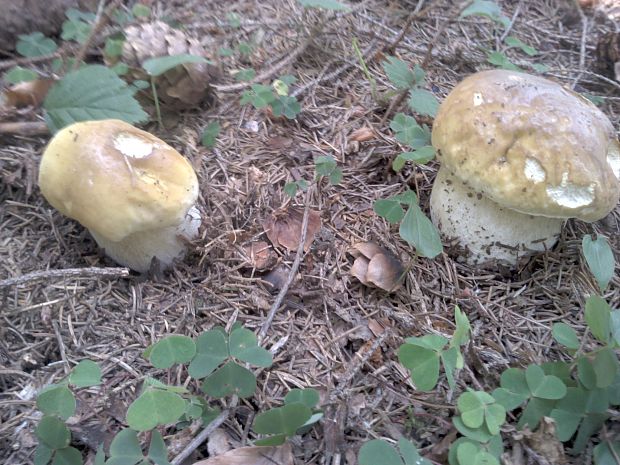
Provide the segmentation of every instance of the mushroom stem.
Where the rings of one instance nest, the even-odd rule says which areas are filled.
[[[99,246],[105,250],[106,255],[118,263],[140,272],[148,272],[153,257],[157,257],[164,267],[170,266],[174,260],[182,258],[187,248],[187,241],[196,238],[201,221],[199,210],[194,206],[187,213],[183,221],[180,225],[137,232],[129,235],[120,241],[112,241],[89,229],[89,231]]]
[[[563,219],[529,215],[505,208],[471,189],[442,166],[438,173],[432,189],[430,203],[432,220],[446,238],[458,238],[459,244],[465,250],[464,259],[468,264],[473,265],[492,260],[502,261],[512,265],[516,264],[519,257],[551,248],[557,241],[564,221]]]

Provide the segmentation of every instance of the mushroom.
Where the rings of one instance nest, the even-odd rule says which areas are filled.
[[[195,205],[198,194],[198,180],[190,163],[174,149],[153,135],[119,120],[102,120],[75,123],[59,131],[47,146],[41,159],[38,182],[43,195],[54,208],[84,225],[107,255],[120,264],[141,272],[148,271],[154,256],[165,267],[184,255],[187,241],[196,238],[201,221],[200,215]]]
[[[605,217],[617,204],[620,193],[620,146],[611,122],[596,106],[582,96],[544,78],[507,70],[491,70],[473,74],[457,85],[440,106],[433,126],[432,141],[441,165],[431,193],[431,219],[444,236],[456,239],[467,252],[466,261],[472,265],[494,259],[514,265],[520,256],[552,247],[557,242],[564,220],[575,217],[590,223]]]

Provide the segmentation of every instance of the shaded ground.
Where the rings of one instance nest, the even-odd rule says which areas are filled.
[[[0,463],[31,463],[37,417],[31,392],[63,376],[68,367],[87,356],[104,366],[105,389],[80,396],[78,439],[91,446],[114,435],[145,374],[182,384],[187,374],[174,368],[166,374],[153,369],[140,355],[145,347],[170,332],[194,336],[211,327],[239,321],[251,329],[259,328],[274,298],[260,283],[260,277],[242,268],[240,248],[254,238],[263,237],[262,220],[289,202],[281,189],[288,180],[314,177],[314,156],[332,154],[345,172],[340,186],[324,185],[310,197],[311,207],[321,212],[323,227],[301,265],[298,276],[272,324],[263,345],[275,352],[274,366],[260,373],[256,396],[240,403],[235,415],[223,427],[234,441],[247,441],[249,424],[255,412],[278,405],[290,387],[314,387],[321,392],[326,417],[322,425],[293,443],[297,463],[355,463],[356,451],[366,439],[404,435],[418,441],[424,454],[440,462],[445,459],[440,440],[450,432],[446,384],[430,394],[415,391],[394,354],[404,337],[432,333],[451,335],[454,308],[458,304],[472,321],[475,337],[466,354],[468,368],[460,374],[459,389],[469,386],[493,388],[502,369],[555,357],[549,325],[562,320],[581,330],[584,296],[597,289],[578,252],[583,233],[601,232],[618,252],[620,209],[595,225],[569,221],[557,248],[522,264],[516,272],[478,270],[456,263],[447,253],[434,260],[415,259],[409,246],[399,239],[397,228],[380,219],[371,209],[374,201],[413,187],[426,211],[436,165],[409,167],[397,175],[389,167],[400,150],[387,125],[379,126],[386,108],[373,101],[368,83],[350,44],[356,38],[381,93],[390,89],[380,65],[415,4],[372,0],[355,5],[354,12],[327,20],[308,47],[302,47],[304,34],[297,29],[303,11],[293,0],[285,2],[155,2],[158,15],[175,17],[211,47],[229,46],[240,39],[260,41],[246,64],[227,57],[222,63],[224,75],[218,107],[184,114],[171,130],[157,133],[192,161],[201,181],[201,209],[207,219],[192,254],[159,282],[140,279],[51,279],[0,290]],[[40,270],[115,265],[101,256],[85,229],[49,208],[36,187],[37,165],[45,138],[5,138],[0,149],[0,279]],[[533,59],[512,50],[506,53],[517,64],[539,63],[549,66],[548,77],[585,92],[605,97],[602,107],[617,127],[620,117],[620,84],[597,75],[593,52],[599,36],[617,26],[601,11],[586,10],[584,22],[571,1],[501,1],[506,16],[513,18],[512,33],[542,52]],[[442,0],[425,2],[421,14],[398,44],[394,53],[411,63],[423,63],[430,42],[435,44],[425,68],[432,91],[441,98],[466,74],[489,67],[482,48],[494,49],[500,38],[490,21],[473,18],[452,22],[459,7]],[[273,119],[249,106],[239,107],[240,90],[226,90],[231,69],[248,66],[264,72],[288,57],[290,62],[271,78],[290,72],[299,79],[295,87],[304,109],[296,121]],[[352,261],[346,251],[352,243],[374,239],[393,252],[410,268],[404,286],[392,295],[365,287],[347,274]],[[223,127],[215,150],[207,150],[198,143],[203,126],[217,118]],[[368,142],[349,142],[349,134],[361,127],[375,127],[379,136]],[[606,297],[612,306],[620,305],[619,279],[615,276]],[[241,15],[241,29],[229,28],[223,20],[230,11]],[[319,23],[318,13],[305,13],[305,25]],[[281,253],[280,262],[289,267],[295,254]],[[304,207],[302,193],[291,203]],[[169,440],[181,448],[182,437]],[[510,431],[504,445],[511,447]]]

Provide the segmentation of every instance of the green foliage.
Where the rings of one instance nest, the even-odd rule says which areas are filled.
[[[16,51],[21,55],[25,57],[37,57],[51,54],[57,50],[57,44],[51,39],[47,37],[40,32],[35,32],[25,35],[18,35],[19,39],[16,44]]]
[[[564,323],[555,323],[552,328],[552,334],[555,340],[560,344],[571,350],[576,350],[579,348],[580,344],[576,331],[571,327]]]
[[[520,67],[511,62],[507,56],[503,53],[498,51],[488,52],[487,61],[492,64],[499,68],[508,70],[517,71],[524,71]]]
[[[600,236],[593,240],[591,235],[585,235],[582,240],[582,250],[587,263],[590,270],[594,276],[598,284],[601,291],[604,291],[614,274],[614,269],[615,263],[613,253],[609,244],[605,237]]]
[[[67,419],[75,413],[76,407],[76,401],[74,396],[70,389],[65,385],[49,385],[40,392],[37,398],[37,408],[46,415],[55,415],[63,420]]]
[[[493,1],[487,0],[474,0],[468,7],[463,10],[460,16],[462,18],[470,16],[481,16],[486,17],[503,26],[506,27],[510,24],[510,20],[505,16],[503,14],[499,5]]]
[[[96,386],[101,384],[101,377],[102,375],[100,367],[93,361],[86,359],[78,363],[73,369],[68,379],[70,384],[78,388]]]
[[[83,12],[73,8],[71,8],[65,13],[68,19],[63,23],[61,37],[64,40],[72,40],[82,44],[86,42],[90,34],[92,26],[91,24],[97,16],[91,13]]]
[[[508,46],[518,48],[529,56],[534,56],[538,54],[538,51],[533,47],[525,43],[519,39],[513,36],[508,36],[503,40]]]
[[[124,39],[119,39],[110,37],[106,39],[104,50],[104,56],[112,58],[116,58],[121,56],[124,42]]]
[[[306,8],[314,8],[330,10],[335,11],[347,11],[351,8],[335,0],[299,0],[300,4]]]
[[[618,463],[617,457],[620,457],[620,441],[610,441],[606,440],[598,445],[594,448],[594,462],[598,465],[617,465]]]
[[[335,185],[339,184],[341,182],[343,174],[341,169],[337,165],[336,160],[330,155],[325,156],[320,156],[316,158],[315,162],[316,180],[319,180],[323,177],[327,177],[330,184]]]
[[[586,300],[585,317],[586,322],[593,336],[601,342],[606,343],[610,340],[611,334],[611,308],[605,300],[599,296],[593,295]]]
[[[283,406],[271,409],[258,415],[254,420],[253,429],[256,433],[270,435],[269,437],[256,441],[256,445],[278,445],[283,443],[287,438],[297,434],[302,434],[310,427],[321,419],[323,415],[322,411],[316,409],[319,399],[319,395],[316,390],[310,388],[306,389],[292,389],[285,397]]]
[[[295,119],[297,115],[301,112],[301,105],[294,96],[288,96],[289,86],[295,82],[294,76],[281,76],[273,82],[271,86],[259,84],[253,84],[250,89],[243,92],[240,103],[243,105],[250,103],[257,109],[261,109],[270,107],[274,116],[278,117],[283,116],[289,119]]]
[[[423,146],[418,149],[411,152],[404,152],[400,153],[394,161],[392,166],[394,171],[399,172],[404,166],[407,161],[411,161],[420,164],[425,164],[435,158],[435,148],[431,146]]]
[[[249,81],[253,79],[256,75],[256,71],[254,69],[250,68],[246,68],[238,71],[234,74],[234,76],[235,80],[240,81]]]
[[[45,111],[45,119],[51,131],[55,132],[68,125],[78,121],[107,119],[111,118],[120,119],[130,123],[142,122],[148,117],[133,96],[132,90],[110,69],[100,65],[89,65],[66,74],[63,78],[52,86],[43,104]]]
[[[140,3],[136,3],[132,8],[131,12],[135,17],[140,18],[145,18],[150,16],[151,12],[150,8],[146,5]]]
[[[400,223],[399,233],[402,238],[415,248],[418,254],[425,257],[433,258],[442,252],[443,248],[439,234],[436,228],[421,210],[418,203],[417,197],[413,191],[408,191],[403,194],[397,195],[389,199],[380,199],[374,204],[374,209],[377,214],[385,218],[392,223]],[[401,205],[407,206],[407,211],[404,210]]]
[[[201,138],[202,145],[208,148],[212,148],[215,146],[217,138],[220,132],[221,128],[219,121],[211,121],[206,127],[203,131]]]
[[[307,190],[308,184],[306,180],[302,179],[292,182],[286,183],[283,189],[286,195],[287,195],[291,198],[295,196],[298,190],[305,191]]]
[[[30,81],[34,80],[38,78],[38,74],[33,71],[19,66],[15,66],[8,71],[4,74],[3,79],[6,83],[11,84],[16,84],[20,82]]]
[[[403,61],[393,56],[387,56],[385,61],[382,66],[389,80],[397,89],[404,90],[409,90],[424,83],[425,73],[423,69],[419,65],[415,65],[413,70]]]
[[[390,124],[390,128],[394,131],[395,137],[398,141],[415,149],[409,152],[404,152],[398,155],[393,164],[393,169],[397,172],[401,170],[407,161],[411,161],[422,164],[426,163],[435,157],[435,150],[430,144],[430,130],[425,126],[420,126],[414,118],[399,112],[393,119]]]
[[[419,452],[414,444],[404,438],[400,438],[398,442],[398,450],[386,441],[377,439],[366,442],[359,450],[358,459],[359,465],[431,465],[430,461],[420,456]]]
[[[129,407],[127,413],[127,424],[133,429],[140,431],[144,431],[152,429],[159,425],[174,423],[183,415],[186,410],[186,402],[179,394],[153,386],[147,386],[142,393]]]
[[[195,63],[208,63],[208,60],[200,56],[188,54],[179,54],[175,55],[151,58],[143,62],[142,65],[143,69],[151,76],[155,77],[159,76],[176,67],[184,64]]]

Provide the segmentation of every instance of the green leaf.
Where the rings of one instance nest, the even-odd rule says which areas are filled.
[[[609,386],[613,383],[618,372],[618,360],[614,350],[606,346],[595,354],[592,364],[596,377],[596,387],[601,388],[605,388]]]
[[[148,452],[148,457],[154,462],[158,465],[170,465],[170,462],[168,460],[168,454],[166,446],[160,432],[154,429],[151,436],[151,440]]]
[[[550,68],[551,67],[541,64],[534,63],[530,65],[534,71],[535,71],[538,73],[546,73]]]
[[[78,363],[73,369],[69,377],[69,383],[79,388],[94,386],[101,384],[101,379],[102,373],[100,367],[93,361],[86,359]]]
[[[609,418],[609,414],[602,414],[588,414],[583,420],[579,428],[573,444],[572,452],[579,454],[584,450],[591,436],[597,433],[601,428],[605,422]]]
[[[234,74],[234,77],[236,81],[249,81],[253,79],[256,75],[256,71],[254,69],[250,68],[244,68],[246,69],[241,69]]]
[[[610,321],[611,337],[617,346],[620,346],[620,310],[615,310],[610,313]]]
[[[597,383],[597,377],[592,363],[587,356],[582,356],[577,359],[578,376],[579,380],[583,386],[587,389],[591,390],[595,388]]]
[[[249,43],[244,41],[240,41],[238,44],[238,50],[241,55],[247,56],[251,55],[252,52],[254,47],[253,45]]]
[[[385,219],[390,223],[395,224],[401,221],[405,214],[404,210],[401,206],[399,202],[389,199],[380,199],[374,202],[373,208],[376,213],[380,216]]]
[[[401,364],[410,370],[412,379],[417,389],[424,391],[430,391],[436,386],[438,379],[440,362],[439,358],[440,354],[436,351],[410,344],[404,344],[399,347],[398,357]]]
[[[608,402],[612,405],[616,406],[620,405],[620,372],[618,372],[614,381],[607,389],[608,395]]]
[[[243,105],[250,103],[257,109],[265,108],[277,98],[271,88],[267,86],[259,84],[252,84],[251,89],[243,92],[240,104]]]
[[[534,56],[538,54],[538,51],[533,47],[523,42],[519,39],[513,36],[509,36],[504,39],[504,41],[508,46],[518,48],[529,56]]]
[[[435,149],[431,146],[424,146],[419,149],[412,152],[404,152],[398,155],[398,157],[394,160],[393,165],[393,169],[397,172],[401,170],[404,165],[407,161],[412,161],[419,164],[424,164],[435,158]]]
[[[132,8],[132,13],[134,16],[139,18],[142,17],[144,18],[150,16],[151,12],[151,10],[149,6],[140,3],[136,3]]]
[[[567,386],[576,386],[576,380],[573,379],[571,373],[572,369],[567,362],[556,361],[554,362],[544,362],[541,366],[545,374],[549,375],[553,375],[557,377]]]
[[[376,439],[367,442],[359,449],[358,460],[359,465],[404,465],[404,462],[397,451],[385,441]]]
[[[413,148],[420,148],[429,145],[430,139],[430,133],[427,128],[421,128],[413,117],[406,115],[402,113],[398,113],[392,120],[389,127],[395,132],[395,138],[400,142]]]
[[[38,78],[38,74],[30,69],[23,68],[19,66],[15,66],[8,71],[4,74],[3,79],[6,83],[11,84],[16,84],[20,82],[26,82],[34,80]]]
[[[196,341],[197,351],[195,356],[191,362],[188,369],[189,375],[195,378],[200,379],[205,377],[212,373],[219,365],[229,357],[228,344],[226,336],[218,330],[212,329],[201,334]]]
[[[275,435],[265,438],[258,440],[254,442],[256,446],[278,446],[284,444],[288,435],[282,434],[278,434],[280,435]]]
[[[604,343],[608,343],[611,330],[611,309],[608,303],[601,297],[596,295],[592,295],[586,300],[585,311],[585,319],[588,326],[593,335],[600,341]]]
[[[127,411],[127,422],[130,428],[139,431],[144,431],[152,429],[159,425],[164,425],[173,423],[179,419],[184,413],[186,409],[186,401],[176,393],[152,388],[149,388],[138,397],[129,407]]]
[[[16,44],[16,51],[21,55],[25,57],[37,57],[51,54],[57,50],[57,46],[55,42],[40,32],[35,32],[25,35],[18,35],[19,39]]]
[[[586,234],[582,240],[582,250],[589,268],[596,280],[601,291],[605,289],[612,278],[614,274],[615,261],[613,253],[606,238],[602,236],[598,236],[596,240],[592,240],[592,236]]]
[[[525,373],[526,381],[532,395],[532,396],[544,399],[555,400],[560,399],[566,395],[566,385],[557,377],[545,374],[541,367],[534,365],[527,366]]]
[[[66,41],[73,40],[81,44],[84,44],[88,38],[90,34],[92,26],[86,22],[78,19],[70,19],[62,23],[62,29],[61,38]]]
[[[71,437],[70,431],[62,420],[55,416],[44,416],[40,421],[35,430],[36,436],[48,447],[52,449],[61,449],[69,445]]]
[[[416,446],[410,441],[402,437],[398,441],[398,447],[401,455],[404,460],[405,465],[433,465],[430,461],[420,456]]]
[[[509,19],[503,15],[499,5],[493,1],[487,0],[474,0],[468,7],[464,9],[460,16],[462,18],[474,15],[477,16],[485,16],[505,27],[507,27],[510,23]]]
[[[442,336],[433,334],[428,334],[421,337],[410,337],[405,339],[406,343],[429,349],[438,352],[442,350],[449,341],[448,339]]]
[[[498,459],[486,451],[482,449],[480,445],[473,442],[467,441],[468,442],[463,442],[456,447],[456,454],[459,465],[499,465]]]
[[[287,394],[284,399],[284,404],[300,403],[312,409],[318,404],[319,400],[319,393],[315,389],[309,388],[303,389],[299,389],[295,388],[290,390]]]
[[[215,146],[217,137],[219,135],[221,127],[219,121],[213,121],[207,125],[203,132],[201,137],[201,141],[202,145],[208,148],[212,148]]]
[[[341,169],[339,168],[335,168],[329,175],[328,179],[330,184],[333,185],[338,185],[342,180],[343,174]]]
[[[234,50],[230,48],[224,47],[222,47],[218,50],[218,54],[223,57],[229,57],[234,55]]]
[[[409,95],[408,106],[414,111],[420,114],[434,117],[439,107],[439,103],[435,95],[431,92],[427,90],[419,88],[410,90]]]
[[[605,99],[603,97],[587,93],[582,93],[583,96],[589,100],[589,101],[598,106],[604,103]]]
[[[105,56],[112,58],[120,57],[122,54],[123,45],[125,41],[124,39],[116,39],[111,37],[106,39],[104,48],[104,52]]]
[[[83,465],[82,456],[79,450],[72,447],[68,447],[61,449],[57,450],[51,465]]]
[[[414,247],[419,255],[429,258],[433,258],[442,253],[443,249],[442,243],[438,232],[436,228],[417,205],[411,204],[404,218],[401,223],[399,231],[401,237]]]
[[[417,84],[416,76],[405,62],[393,56],[388,56],[382,66],[390,82],[398,89],[407,89],[411,88]]]
[[[208,63],[208,60],[200,56],[188,54],[180,54],[176,55],[166,56],[161,57],[151,58],[143,62],[142,66],[145,71],[151,76],[157,77],[174,68],[180,65],[192,63]]]
[[[457,404],[458,409],[461,415],[461,418],[463,422],[467,427],[475,429],[480,427],[484,423],[485,404],[482,399],[478,396],[476,392],[464,392],[459,398]]]
[[[288,436],[294,435],[298,428],[305,424],[308,419],[312,416],[312,410],[307,406],[300,403],[293,403],[266,411],[256,416],[253,426],[254,431],[261,434],[284,434]]]
[[[230,361],[210,375],[202,384],[202,390],[207,394],[213,397],[219,398],[234,394],[242,398],[248,397],[252,395],[256,389],[256,378],[252,372],[233,362]]]
[[[330,154],[326,156],[320,156],[316,158],[315,163],[315,170],[318,177],[324,176],[328,176],[337,168],[337,164],[335,160]]]
[[[522,71],[522,69],[510,61],[507,56],[501,52],[495,51],[487,54],[487,61],[492,64],[502,69],[517,71]]]
[[[485,423],[490,433],[497,436],[500,432],[500,428],[504,423],[506,419],[506,411],[504,407],[498,403],[494,403],[487,406],[485,414]]]
[[[283,95],[285,96],[280,96],[271,103],[273,114],[277,117],[284,116],[288,119],[295,119],[297,115],[301,112],[301,106],[295,97],[289,96]]]
[[[134,123],[145,120],[148,116],[133,97],[131,89],[111,70],[104,66],[98,65],[91,65],[68,73],[50,89],[43,105],[46,112],[46,121],[53,133],[66,126],[77,121],[110,119],[120,119],[129,123]]]
[[[276,92],[279,96],[287,96],[289,92],[289,87],[286,83],[279,79],[277,79],[272,82],[272,86]]]
[[[480,442],[487,442],[494,436],[489,433],[485,423],[478,428],[470,428],[466,426],[460,416],[453,416],[452,420],[455,427],[461,434],[475,441]]]
[[[537,428],[539,423],[543,416],[549,416],[558,401],[554,400],[542,399],[534,397],[530,400],[525,408],[522,412],[517,426],[520,430],[527,424],[532,432]]]
[[[81,11],[77,9],[73,8],[69,8],[65,13],[67,18],[73,21],[78,21],[93,22],[96,18],[96,14],[94,13]]]
[[[443,364],[447,379],[450,389],[454,390],[456,387],[454,376],[454,371],[458,368],[462,368],[462,355],[461,355],[458,347],[451,347],[451,348],[441,352],[440,358]]]
[[[153,345],[150,350],[148,358],[155,368],[166,369],[177,363],[186,363],[190,361],[196,353],[196,345],[190,337],[179,335],[171,335],[162,339]]]
[[[110,445],[109,454],[110,452],[110,458],[106,463],[106,465],[134,465],[143,460],[142,450],[137,436],[137,432],[130,429],[123,429],[115,436]]]
[[[75,413],[76,407],[76,401],[74,395],[68,387],[63,385],[50,385],[43,389],[38,395],[36,403],[38,409],[46,415],[58,415],[61,419],[66,420]]]
[[[122,76],[128,73],[129,69],[128,65],[124,64],[126,63],[118,62],[120,63],[117,63],[111,67],[110,68],[113,72],[119,76]]]
[[[267,367],[271,366],[273,359],[271,353],[265,349],[258,346],[258,341],[256,335],[251,331],[245,328],[239,328],[231,332],[229,339],[229,345],[230,355],[244,362],[261,367]]]
[[[611,442],[607,440],[602,442],[595,447],[593,451],[594,453],[594,463],[597,465],[617,465],[618,463],[615,457],[620,457],[620,441],[615,441]]]
[[[239,28],[241,25],[241,19],[239,15],[233,12],[229,13],[228,13],[226,17],[229,25],[234,28]]]
[[[52,457],[54,450],[46,445],[42,442],[38,443],[35,449],[33,460],[34,465],[48,465]]]
[[[391,200],[397,201],[405,205],[417,204],[418,200],[417,196],[414,191],[409,189],[405,191],[392,197],[391,196]]]
[[[456,329],[450,341],[450,347],[458,347],[464,345],[468,342],[470,338],[471,326],[467,316],[463,311],[461,311],[460,307],[457,305],[454,310],[455,321],[456,325]]]
[[[333,0],[299,0],[301,5],[306,8],[314,8],[325,9],[335,11],[349,11],[349,7],[337,1]]]
[[[575,350],[579,349],[580,343],[578,337],[574,329],[565,323],[554,323],[552,327],[552,334],[554,339],[560,344],[570,349]]]

